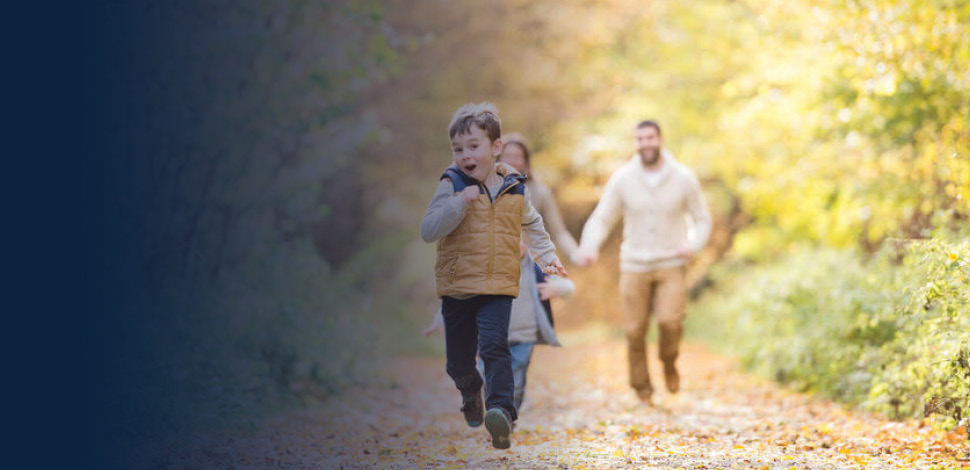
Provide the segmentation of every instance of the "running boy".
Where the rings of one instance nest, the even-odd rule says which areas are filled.
[[[520,295],[513,300],[510,315],[508,343],[510,352],[514,383],[513,403],[518,413],[521,413],[524,400],[528,369],[530,365],[535,344],[547,344],[555,346],[561,346],[555,334],[550,299],[557,297],[568,298],[575,290],[575,285],[570,279],[553,276],[549,276],[540,270],[529,255],[526,247],[523,242],[520,246]],[[444,327],[440,308],[435,314],[432,322],[424,331],[424,335],[428,336]],[[484,363],[480,360],[477,364],[479,372],[484,374]]]
[[[500,123],[496,109],[490,102],[464,105],[454,113],[448,128],[455,162],[444,173],[421,223],[421,236],[427,242],[438,241],[435,269],[437,295],[441,298],[446,341],[447,372],[463,396],[462,410],[467,423],[475,428],[485,422],[495,448],[510,448],[511,423],[518,417],[513,401],[514,384],[507,338],[512,299],[518,295],[520,274],[519,243],[522,235],[536,262],[548,274],[567,275],[539,215],[526,197],[525,177],[507,165],[495,162],[502,150]],[[475,367],[476,353],[482,358],[484,365],[485,404],[482,403],[482,379]]]

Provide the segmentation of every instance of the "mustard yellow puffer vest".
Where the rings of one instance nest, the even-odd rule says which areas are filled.
[[[438,296],[473,295],[502,295],[517,296],[519,290],[520,264],[519,249],[524,201],[525,177],[506,164],[496,163],[496,171],[504,180],[493,203],[489,197],[484,186],[452,166],[440,177],[450,179],[457,195],[468,186],[479,186],[479,198],[470,205],[461,223],[450,233],[438,241],[435,270]]]

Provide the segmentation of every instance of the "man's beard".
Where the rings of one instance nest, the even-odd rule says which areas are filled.
[[[646,165],[654,165],[659,160],[661,152],[660,147],[655,149],[642,149],[638,151],[642,162]]]

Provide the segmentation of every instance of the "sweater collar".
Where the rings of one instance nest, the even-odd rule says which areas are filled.
[[[659,170],[660,176],[657,182],[662,182],[672,171],[674,166],[678,163],[671,152],[665,148],[661,150],[660,158],[663,159],[663,165],[660,171]],[[635,152],[630,159],[630,164],[635,167],[639,173],[647,173],[648,171],[643,164],[639,154]]]

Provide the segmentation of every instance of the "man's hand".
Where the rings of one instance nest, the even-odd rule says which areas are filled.
[[[685,260],[685,261],[689,261],[694,257],[695,253],[692,249],[685,247],[681,247],[677,252],[677,256]]]
[[[460,194],[460,195],[468,205],[471,205],[474,201],[478,199],[480,194],[480,190],[478,186],[467,186]]]
[[[554,258],[547,267],[542,270],[549,275],[558,275],[564,277],[568,277],[568,273],[558,258]]]
[[[574,263],[583,268],[588,267],[597,262],[599,256],[594,252],[589,252],[579,251],[574,255],[573,259]]]
[[[559,289],[555,285],[548,282],[544,282],[537,284],[537,286],[541,300],[545,301],[560,295]]]

